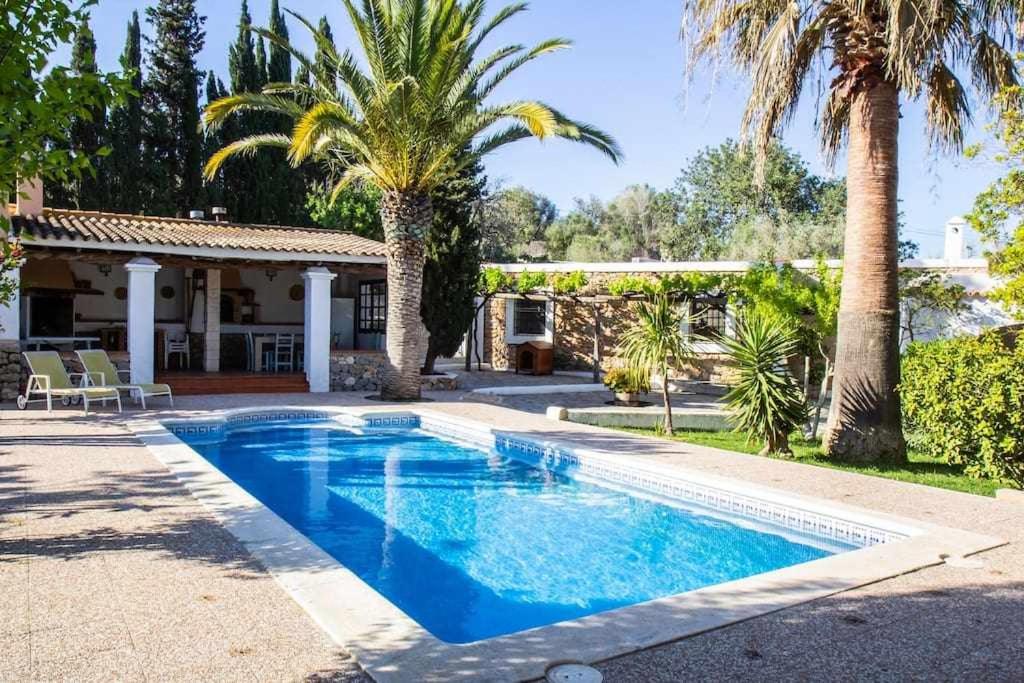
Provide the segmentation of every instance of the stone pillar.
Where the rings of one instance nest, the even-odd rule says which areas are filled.
[[[155,284],[155,274],[161,267],[152,260],[144,257],[139,257],[130,261],[124,266],[129,275],[128,290],[128,347],[130,358],[130,372],[131,382],[137,384],[152,383],[154,375]]]
[[[221,271],[216,269],[207,269],[205,284],[204,368],[206,372],[219,372],[220,352],[220,336],[221,324],[220,319],[221,301]]]
[[[305,286],[304,309],[304,369],[311,393],[329,392],[330,388],[330,341],[331,319],[331,282],[336,276],[324,267],[311,267],[302,274]]]

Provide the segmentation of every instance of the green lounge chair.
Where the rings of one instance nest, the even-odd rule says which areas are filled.
[[[54,397],[61,398],[64,405],[70,405],[73,399],[82,398],[85,414],[88,414],[90,401],[98,400],[102,401],[113,400],[117,402],[118,412],[122,410],[120,395],[117,389],[101,387],[75,387],[58,353],[54,351],[38,351],[36,352],[23,352],[30,369],[30,374],[24,395],[17,398],[17,408],[24,410],[30,402],[46,402],[48,411],[52,411],[52,401]],[[33,399],[32,395],[43,395],[44,398]]]
[[[152,397],[167,396],[173,408],[173,398],[171,388],[166,384],[135,384],[122,382],[119,376],[119,372],[113,364],[104,350],[80,350],[76,353],[84,369],[84,373],[90,385],[111,388],[118,390],[126,390],[141,401],[142,409],[146,408],[145,398]]]

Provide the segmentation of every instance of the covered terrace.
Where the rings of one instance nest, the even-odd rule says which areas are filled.
[[[386,304],[384,244],[334,230],[228,223],[215,208],[216,220],[205,220],[199,211],[190,219],[150,217],[20,206],[11,217],[14,235],[20,239],[27,257],[18,273],[19,295],[9,307],[0,307],[0,346],[7,354],[34,349],[55,349],[70,363],[77,348],[104,348],[120,366],[129,368],[132,383],[167,382],[179,393],[251,393],[273,391],[330,391],[332,353],[379,352],[383,349]],[[12,391],[8,378],[3,388],[6,399]]]

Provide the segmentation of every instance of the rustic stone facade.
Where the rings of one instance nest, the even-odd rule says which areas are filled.
[[[23,380],[23,375],[22,358],[20,351],[19,343],[15,341],[0,342],[0,401],[12,401],[19,395]]]
[[[331,357],[330,366],[331,374],[330,391],[356,391],[375,392],[380,390],[380,379],[386,356],[382,351],[333,351]],[[457,389],[457,375],[448,373],[420,377],[422,390],[428,391],[451,390]]]
[[[591,370],[593,365],[594,339],[594,314],[592,304],[561,300],[554,305],[554,349],[556,370]],[[507,299],[494,299],[488,305],[488,314],[485,319],[484,356],[489,357],[494,370],[514,370],[514,346],[506,342],[506,311]],[[600,305],[601,319],[601,370],[605,371],[623,364],[617,353],[618,340],[634,319],[629,302],[615,301]],[[730,374],[730,361],[722,354],[702,353],[696,360],[673,373],[673,378],[688,380],[718,382],[724,381]],[[582,294],[596,293],[605,290],[608,283],[628,273],[590,273],[587,288]],[[660,274],[635,272],[627,275],[655,277]]]
[[[381,373],[385,360],[385,355],[380,352],[354,351],[332,352],[330,363],[330,391],[361,391],[374,392],[379,390]]]

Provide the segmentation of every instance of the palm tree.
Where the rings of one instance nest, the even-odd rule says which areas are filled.
[[[683,315],[668,293],[660,288],[647,299],[638,301],[632,306],[636,318],[622,336],[619,353],[626,362],[629,371],[639,380],[656,371],[660,373],[664,406],[664,432],[670,436],[673,432],[672,410],[669,392],[669,371],[693,356],[692,348],[682,329]]]
[[[1017,81],[1017,74],[1010,46],[1022,15],[1020,0],[683,0],[694,59],[725,57],[750,74],[752,83],[743,121],[744,130],[762,153],[793,115],[806,83],[813,80],[826,95],[820,127],[824,150],[832,160],[846,141],[848,206],[833,401],[825,447],[830,455],[848,460],[905,462],[905,443],[900,423],[897,272],[897,143],[901,96],[925,101],[931,142],[945,148],[960,149],[971,114],[971,100],[955,70],[964,71],[985,100],[1003,86]]]
[[[337,52],[331,40],[298,14],[291,14],[312,33],[321,60],[313,60],[280,36],[260,28],[257,33],[285,49],[312,75],[310,84],[272,83],[260,93],[229,96],[207,106],[204,119],[208,128],[215,128],[235,113],[254,110],[288,116],[296,122],[290,135],[254,135],[227,145],[211,157],[205,171],[210,178],[230,156],[251,154],[261,147],[284,147],[293,166],[312,159],[328,165],[335,177],[332,199],[354,181],[364,181],[381,189],[380,211],[385,234],[389,304],[386,330],[388,362],[382,381],[382,398],[407,401],[420,397],[419,370],[422,361],[420,307],[425,237],[432,222],[431,191],[496,148],[522,139],[560,137],[594,146],[616,163],[621,156],[615,140],[595,127],[571,120],[547,104],[526,99],[491,105],[488,98],[509,76],[538,57],[570,46],[561,38],[546,40],[530,49],[514,44],[480,55],[480,47],[493,31],[526,8],[521,2],[502,8],[485,22],[485,0],[361,0],[343,0],[361,49],[365,68],[349,50]]]

